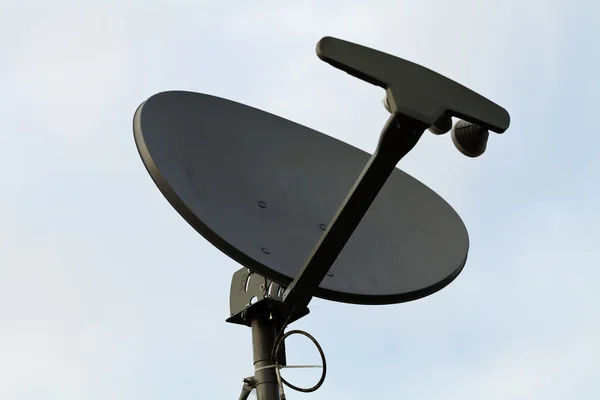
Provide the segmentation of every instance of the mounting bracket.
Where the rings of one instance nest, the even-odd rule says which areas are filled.
[[[309,309],[305,307],[300,308],[287,304],[283,302],[283,295],[285,288],[279,284],[245,268],[242,268],[233,274],[231,283],[230,294],[230,316],[225,322],[249,326],[251,326],[252,319],[263,318],[272,319],[282,323],[286,321],[288,325],[309,313]]]

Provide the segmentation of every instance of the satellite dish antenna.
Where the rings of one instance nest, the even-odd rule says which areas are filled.
[[[142,161],[160,191],[184,219],[217,248],[243,266],[233,276],[230,291],[230,314],[227,322],[251,326],[255,374],[243,380],[242,400],[255,388],[259,400],[285,399],[284,384],[305,393],[318,389],[325,379],[326,361],[318,342],[304,331],[285,331],[288,325],[308,314],[310,301],[314,296],[337,302],[374,305],[407,302],[433,294],[452,282],[464,268],[469,246],[468,233],[459,215],[436,193],[395,166],[414,147],[426,129],[440,135],[450,130],[453,116],[461,119],[452,130],[453,141],[468,157],[482,154],[489,130],[500,134],[509,127],[510,117],[504,109],[467,88],[431,70],[389,54],[328,36],[317,44],[317,57],[360,79],[384,88],[386,92],[384,104],[391,114],[380,135],[376,152],[370,154],[309,128],[249,106],[206,94],[181,91],[160,92],[142,103],[135,112],[133,124],[134,137]],[[295,333],[306,335],[315,343],[322,358],[322,377],[313,388],[299,388],[283,380],[279,371],[286,366],[284,338]]]

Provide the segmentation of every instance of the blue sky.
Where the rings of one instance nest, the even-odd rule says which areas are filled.
[[[0,16],[0,89],[0,164],[4,170],[0,214],[0,398],[13,400],[46,399],[159,399],[238,398],[242,378],[252,373],[249,329],[227,324],[229,279],[238,266],[203,240],[167,203],[147,175],[135,148],[131,127],[134,109],[151,94],[179,88],[211,94],[249,104],[314,128],[371,152],[387,116],[380,102],[383,91],[342,73],[317,59],[314,49],[319,38],[331,35],[380,49],[426,66],[452,78],[503,105],[512,114],[512,127],[502,136],[492,135],[485,156],[472,160],[455,151],[449,136],[426,135],[399,166],[441,194],[461,215],[470,233],[471,249],[466,268],[454,283],[436,295],[404,305],[369,307],[314,301],[311,315],[294,325],[313,334],[325,349],[330,369],[324,387],[310,396],[288,391],[289,399],[371,398],[450,399],[592,399],[600,393],[596,361],[600,355],[600,332],[598,283],[600,172],[596,107],[600,103],[598,6],[591,1],[409,1],[281,2],[145,1],[51,2],[2,0]]]

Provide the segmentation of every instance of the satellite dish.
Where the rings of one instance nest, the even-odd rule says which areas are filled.
[[[462,119],[452,129],[452,139],[462,153],[472,157],[483,153],[489,130],[502,134],[511,122],[506,110],[460,84],[417,64],[353,43],[326,36],[317,45],[317,56],[330,64],[386,90],[385,106],[391,114],[381,133],[376,151],[372,155],[317,131],[249,106],[206,94],[171,90],[153,95],[136,109],[133,126],[135,141],[142,161],[156,185],[177,212],[208,241],[243,267],[233,274],[230,292],[230,315],[227,321],[252,327],[255,374],[245,379],[241,400],[255,387],[259,400],[284,399],[283,384],[303,392],[316,391],[325,378],[326,361],[318,342],[304,331],[285,331],[286,326],[308,314],[312,296],[338,302],[375,305],[406,302],[428,296],[445,287],[459,275],[467,259],[469,240],[465,225],[451,206],[432,190],[395,166],[414,147],[425,130],[441,135],[451,129],[453,116]],[[278,372],[283,368],[308,366],[286,366],[284,339],[291,333],[302,333],[314,341],[322,357],[322,377],[313,388],[301,389],[285,381]]]
[[[324,134],[260,110],[235,102],[203,94],[174,91],[153,95],[137,111],[134,124],[135,138],[143,161],[157,186],[175,209],[207,240],[243,266],[286,287],[297,276],[301,268],[369,159],[370,154]],[[411,176],[396,168],[314,294],[328,300],[364,304],[384,304],[415,300],[441,289],[457,276],[465,264],[469,244],[467,230],[457,213],[436,193]]]

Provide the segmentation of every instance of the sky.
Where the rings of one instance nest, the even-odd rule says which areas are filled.
[[[75,1],[0,0],[0,165],[3,172],[0,202],[0,398],[10,400],[79,400],[232,399],[240,395],[241,379],[252,374],[250,329],[228,323],[230,276],[240,267],[197,234],[164,199],[143,167],[134,143],[131,117],[139,104],[155,93],[167,90],[188,90],[219,96],[271,112],[372,152],[388,115],[381,104],[383,90],[358,80],[317,59],[314,46],[322,36],[333,36],[379,49],[433,69],[486,96],[511,112],[511,128],[503,135],[491,134],[486,154],[471,160],[454,149],[450,137],[425,134],[412,152],[397,165],[439,193],[460,214],[470,234],[470,257],[461,275],[443,291],[415,302],[386,306],[359,306],[314,300],[310,315],[291,326],[313,334],[326,352],[329,373],[323,387],[311,395],[286,390],[289,399],[374,398],[439,399],[593,399],[600,394],[597,364],[600,353],[599,259],[600,143],[596,113],[600,103],[598,6],[592,1],[325,1]],[[318,363],[316,352],[301,338],[288,343],[289,363]],[[319,371],[297,374],[297,384],[311,385]]]

